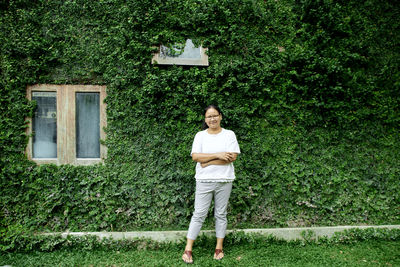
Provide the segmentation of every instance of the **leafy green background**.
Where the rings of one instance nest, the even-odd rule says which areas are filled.
[[[229,222],[231,228],[355,224],[400,224],[400,136],[399,5],[391,1],[262,0],[163,0],[126,1],[118,0],[0,1],[0,108],[1,228],[23,225],[32,229],[54,231],[67,230],[74,231],[156,229],[186,229],[193,209],[194,191],[194,165],[189,156],[193,137],[200,128],[203,108],[210,103],[218,104],[223,112],[223,127],[235,130],[242,152],[235,164],[237,177],[230,201]],[[63,84],[103,84],[107,86],[107,138],[108,156],[105,164],[92,166],[38,165],[27,160],[24,152],[28,138],[25,133],[27,117],[32,115],[34,105],[26,100],[26,86],[40,83]],[[183,41],[188,38],[209,48],[209,67],[158,66],[150,63],[154,47],[161,43],[168,45]],[[212,227],[213,221],[211,215],[204,227]]]

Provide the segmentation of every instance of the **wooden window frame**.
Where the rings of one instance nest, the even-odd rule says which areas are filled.
[[[103,162],[107,154],[107,150],[106,146],[102,144],[101,140],[105,140],[106,136],[104,129],[107,125],[106,116],[106,104],[104,100],[106,96],[106,86],[98,85],[64,85],[42,84],[27,86],[27,98],[31,101],[33,92],[56,92],[57,118],[57,158],[33,158],[33,153],[32,118],[27,118],[29,124],[27,129],[27,133],[29,137],[26,153],[28,159],[40,164],[55,164],[59,165],[63,164],[82,165],[89,165]],[[76,110],[75,95],[79,92],[91,92],[100,94],[100,158],[76,158],[76,115],[75,108]]]

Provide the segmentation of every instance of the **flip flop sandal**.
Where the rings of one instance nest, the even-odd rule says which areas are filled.
[[[214,259],[217,260],[222,260],[224,256],[220,257],[222,258],[217,258],[220,253],[221,253],[225,254],[224,253],[222,249],[215,249]]]
[[[184,253],[184,255],[186,255],[188,259],[189,260],[185,260],[183,257],[182,260],[187,264],[193,264],[192,253],[192,251],[185,250]]]

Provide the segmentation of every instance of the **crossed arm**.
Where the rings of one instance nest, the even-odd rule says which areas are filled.
[[[219,153],[193,153],[192,156],[193,161],[199,162],[203,168],[204,168],[211,165],[223,165],[228,164],[236,160],[238,153],[228,152],[221,152]]]

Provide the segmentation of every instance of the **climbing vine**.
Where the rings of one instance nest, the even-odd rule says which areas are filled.
[[[233,228],[352,224],[383,224],[399,222],[400,162],[399,121],[400,115],[398,6],[388,1],[298,1],[168,0],[136,1],[106,0],[30,1],[2,1],[0,5],[0,124],[1,226],[22,225],[38,230],[82,230],[186,229],[193,207],[194,165],[189,156],[192,141],[201,124],[203,107],[211,103],[218,104],[223,112],[223,127],[234,130],[238,138],[242,152],[235,165],[237,175],[229,207],[229,224]],[[27,160],[24,153],[28,138],[25,133],[27,117],[32,116],[34,104],[26,100],[26,86],[40,83],[63,84],[103,84],[107,86],[107,158],[104,164],[90,166],[52,165],[38,165]],[[208,48],[210,66],[206,67],[160,66],[151,64],[152,53],[159,44],[171,45],[184,42],[188,37]],[[205,226],[210,228],[213,223],[210,217]]]

